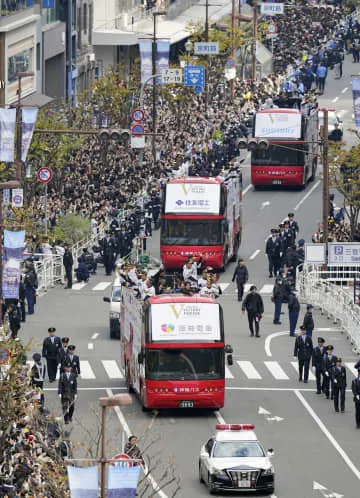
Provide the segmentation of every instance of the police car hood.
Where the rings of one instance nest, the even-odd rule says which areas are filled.
[[[211,463],[214,468],[222,470],[235,470],[239,469],[244,470],[263,469],[265,470],[271,467],[271,461],[266,457],[241,457],[237,458],[235,457],[233,458],[212,458]]]

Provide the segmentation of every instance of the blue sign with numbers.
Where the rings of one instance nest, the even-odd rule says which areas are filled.
[[[360,265],[360,244],[355,242],[351,242],[347,243],[328,243],[328,264],[330,265],[353,266]]]
[[[185,66],[184,71],[184,85],[187,86],[200,86],[200,87],[204,86],[205,82],[205,70],[204,66]]]

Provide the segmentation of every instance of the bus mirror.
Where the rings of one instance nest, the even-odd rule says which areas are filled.
[[[106,302],[110,303],[111,301],[109,297],[103,297],[103,301]]]
[[[229,366],[232,366],[233,364],[233,359],[232,354],[228,354],[227,357],[227,362]]]
[[[138,362],[139,364],[143,364],[144,358],[144,354],[141,352],[139,352],[138,355]]]
[[[233,353],[233,349],[231,345],[227,344],[226,346],[225,344],[224,351],[225,349],[225,353],[229,354]]]

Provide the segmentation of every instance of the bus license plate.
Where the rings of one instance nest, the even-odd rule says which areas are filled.
[[[274,185],[281,185],[282,184],[282,180],[273,180],[272,183]]]
[[[243,481],[238,481],[238,487],[241,488],[248,488],[252,487],[250,485],[250,481],[248,480],[241,480]]]
[[[179,408],[194,408],[194,401],[189,401],[183,400],[179,402]]]

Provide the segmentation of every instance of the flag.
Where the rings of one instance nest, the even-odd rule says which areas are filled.
[[[108,498],[135,498],[137,489],[141,466],[130,467],[110,466],[108,473]]]
[[[156,67],[156,73],[160,75],[161,71],[169,68],[169,61],[170,41],[168,40],[158,40],[157,43]],[[157,78],[157,84],[161,84],[161,78]]]
[[[142,84],[152,76],[152,40],[140,40],[139,43],[140,56],[141,68],[141,82]]]
[[[98,468],[99,467],[95,466],[84,468],[75,467],[71,466],[67,466],[68,476],[71,498],[98,498],[98,490],[99,486],[98,479]]]
[[[14,162],[15,137],[16,117],[16,109],[8,109],[0,108],[0,161],[7,162]]]
[[[352,86],[353,100],[354,116],[355,124],[356,126],[360,126],[360,77],[353,74],[352,79]]]
[[[21,151],[21,160],[25,163],[28,150],[30,146],[37,117],[38,109],[34,108],[22,108],[22,135],[21,146],[22,144]]]
[[[21,271],[22,257],[24,249],[25,235],[25,231],[21,231],[13,232],[15,231],[4,230],[4,255],[2,281],[2,295],[4,299],[19,299],[19,288]]]

